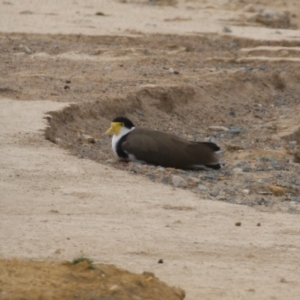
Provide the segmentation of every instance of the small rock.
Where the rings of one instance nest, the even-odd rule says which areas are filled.
[[[268,158],[264,156],[260,157],[257,159],[261,162],[265,162],[269,161],[269,158]]]
[[[215,176],[216,178],[215,174],[211,173],[206,173],[205,176],[204,174],[202,178],[205,180],[215,180],[216,179]]]
[[[224,201],[228,198],[223,194],[221,195],[216,196],[216,199],[219,200]]]
[[[173,175],[172,178],[173,185],[176,187],[187,187],[188,185],[187,181],[183,178],[179,176],[175,175]]]
[[[234,174],[242,174],[243,173],[243,169],[239,168],[235,168],[232,170]]]
[[[114,163],[115,160],[113,159],[107,159],[105,162],[105,163],[110,164]]]
[[[135,113],[141,116],[145,115],[144,114],[140,109],[135,109],[135,111],[134,109]]]
[[[165,168],[163,167],[159,167],[158,166],[157,171],[164,172],[165,170]]]
[[[203,191],[206,191],[207,189],[207,187],[201,184],[199,184],[198,186],[198,190],[199,189]]]
[[[229,44],[230,48],[234,48],[238,46],[239,45],[235,42],[230,42]]]
[[[219,195],[220,190],[216,188],[214,190],[209,193],[212,197],[215,197]]]
[[[157,177],[156,176],[154,173],[150,172],[148,174],[147,172],[147,177],[152,180],[153,180]]]
[[[130,172],[136,174],[137,173],[137,169],[135,167],[131,167],[130,170]]]
[[[211,126],[208,128],[212,131],[220,132],[223,131],[228,131],[228,128],[224,126]]]
[[[193,176],[187,178],[193,183],[199,183],[200,181],[200,179],[195,177],[191,177]]]
[[[269,188],[270,191],[276,196],[283,196],[285,193],[283,188],[279,186],[274,185],[270,185]]]
[[[257,223],[257,226],[260,227],[261,225],[261,223]]]
[[[54,140],[55,143],[58,144],[62,143],[62,139],[58,137],[57,136]]]
[[[242,145],[232,144],[226,144],[225,146],[227,151],[232,151],[230,152],[236,151],[240,151],[245,150],[245,147],[241,146]]]
[[[274,106],[281,106],[285,105],[285,100],[284,99],[281,99],[277,100],[274,102]]]
[[[241,128],[235,127],[230,128],[228,131],[230,134],[240,134],[241,132]]]
[[[243,224],[241,222],[237,222],[236,221],[235,226],[241,226]]]
[[[121,288],[117,285],[113,285],[108,289],[112,292],[115,292],[120,291]]]
[[[259,167],[258,168],[257,166],[256,171],[259,172],[265,171],[265,168],[261,166]]]
[[[163,264],[163,259],[159,259],[158,263],[161,264]]]
[[[91,136],[86,134],[82,134],[82,137],[83,141],[87,142],[88,143],[95,143],[95,139]]]
[[[169,68],[169,73],[178,75],[179,73],[179,72],[173,69],[174,68]]]
[[[290,149],[294,149],[297,144],[297,141],[290,141],[289,144]]]
[[[258,68],[258,69],[263,70],[263,71],[267,69],[267,66],[263,65],[259,65]]]
[[[248,166],[246,166],[242,168],[242,171],[245,172],[251,172],[252,170],[252,168]]]
[[[20,45],[19,45],[18,49],[23,52],[27,54],[31,54],[32,53],[30,49],[26,46],[22,44]]]
[[[228,26],[224,26],[223,31],[223,32],[227,33],[231,33],[232,31]]]
[[[250,194],[250,190],[248,189],[243,189],[242,191],[245,195],[249,195]]]
[[[98,16],[106,16],[103,12],[99,11],[100,12],[96,12],[95,15]]]
[[[291,200],[291,201],[296,202],[300,202],[300,198],[296,197],[293,197]]]
[[[169,184],[170,182],[170,178],[169,178],[165,176],[161,179],[161,182],[164,184]]]
[[[242,161],[237,163],[236,162],[235,167],[240,168],[246,166],[247,163],[244,161]]]

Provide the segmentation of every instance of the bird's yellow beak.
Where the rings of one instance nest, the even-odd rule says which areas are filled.
[[[115,135],[113,134],[117,135],[119,134],[121,126],[122,126],[121,123],[117,122],[113,122],[112,121],[111,126],[105,133],[105,134],[110,135]]]

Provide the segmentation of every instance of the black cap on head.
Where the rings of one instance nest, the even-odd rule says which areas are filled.
[[[124,117],[117,117],[111,122],[115,122],[124,123],[124,126],[129,129],[134,128],[132,127],[136,127],[134,125],[128,118]]]

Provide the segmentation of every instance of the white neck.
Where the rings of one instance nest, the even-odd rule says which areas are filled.
[[[118,135],[113,135],[112,142],[112,146],[113,150],[117,156],[117,154],[116,150],[117,144],[122,137],[127,134],[131,131],[135,129],[135,127],[133,127],[130,129],[129,129],[125,127],[121,127],[120,131]]]

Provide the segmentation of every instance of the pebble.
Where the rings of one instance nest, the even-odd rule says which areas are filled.
[[[300,204],[300,198],[298,197],[294,197],[290,200],[294,202],[299,202]]]
[[[224,131],[228,131],[229,129],[227,127],[223,126],[211,126],[208,128],[212,131],[220,132]]]
[[[169,68],[169,73],[174,74],[180,74],[172,68]]]
[[[202,178],[205,180],[215,180],[215,176],[216,178],[215,174],[211,173],[209,173],[205,174]]]
[[[137,169],[135,167],[131,167],[130,170],[130,172],[136,174],[137,173]]]
[[[110,164],[114,163],[114,159],[107,159],[105,162],[105,163]]]
[[[230,33],[233,31],[227,26],[225,26],[224,25],[223,32]]]
[[[136,113],[141,116],[145,115],[144,114],[140,109],[135,109],[135,113]]]
[[[219,195],[220,191],[220,190],[216,188],[208,194],[212,195],[211,196],[215,197]]]
[[[229,45],[230,48],[234,48],[238,46],[239,45],[235,42],[230,42]]]
[[[259,172],[265,171],[265,168],[263,167],[258,167],[257,166],[256,171]]]
[[[199,184],[198,187],[199,190],[206,191],[207,189],[207,187],[205,185]]]
[[[218,200],[222,200],[223,201],[227,199],[228,198],[224,195],[220,195],[216,196],[217,201]]]
[[[231,134],[240,134],[242,130],[240,130],[242,129],[237,127],[233,127],[231,128],[227,131]]]
[[[262,70],[266,70],[267,68],[267,66],[265,65],[260,65],[259,64],[258,69]]]
[[[170,182],[170,178],[169,178],[165,176],[161,179],[161,182],[164,184],[169,184]]]
[[[232,170],[234,174],[242,174],[243,173],[243,169],[239,168],[235,168]]]
[[[279,186],[273,185],[269,185],[269,187],[268,187],[271,192],[276,196],[283,196],[285,193],[283,188]]]
[[[195,177],[191,177],[193,176],[187,178],[194,183],[199,183],[200,181],[200,179]]]
[[[246,162],[244,161],[242,161],[240,162],[236,164],[235,163],[235,167],[240,168],[240,167],[244,167],[246,164]]]
[[[290,149],[294,149],[297,144],[297,141],[290,141],[289,144]]]
[[[188,185],[187,181],[183,178],[179,176],[175,175],[173,175],[172,178],[173,185],[176,187],[187,187]]]
[[[157,177],[156,176],[154,173],[150,172],[148,174],[147,172],[147,177],[152,180],[153,180]]]
[[[268,169],[281,168],[277,161],[273,161],[268,165]]]
[[[86,134],[82,134],[82,136],[81,136],[84,142],[91,143],[95,143],[95,141],[94,137],[91,136]]]
[[[18,48],[19,50],[27,54],[31,54],[32,53],[30,49],[26,46],[22,44],[20,44]]]
[[[244,167],[242,169],[243,172],[251,172],[252,170],[252,168],[248,166]]]
[[[58,144],[62,143],[62,139],[58,137],[56,137],[54,141],[55,141],[56,144]]]
[[[159,167],[158,166],[157,171],[164,172],[165,170],[165,168],[163,167]]]

